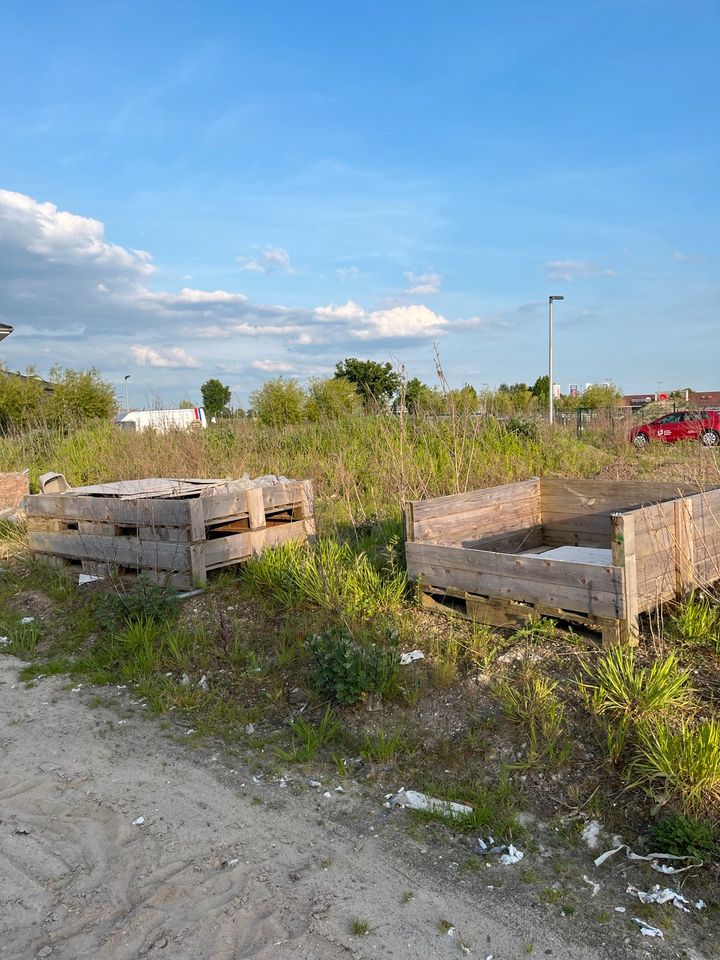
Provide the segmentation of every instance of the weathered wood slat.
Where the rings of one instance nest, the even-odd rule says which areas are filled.
[[[496,596],[532,603],[543,602],[572,610],[606,616],[618,616],[623,612],[622,572],[619,568],[559,561],[545,560],[540,556],[513,556],[434,545],[407,543],[406,552],[409,577],[440,587],[458,587],[473,594]]]
[[[543,545],[542,526],[536,523],[536,525],[509,533],[505,533],[477,539],[465,539],[458,542],[451,542],[446,545],[503,553],[517,553]]]
[[[303,521],[267,528],[257,531],[248,531],[227,537],[209,541],[204,546],[204,555],[207,569],[211,569],[247,558],[264,548],[268,548],[292,540],[304,541],[307,536]]]
[[[189,523],[189,505],[195,501],[181,500],[139,500],[125,501],[114,498],[40,494],[27,497],[27,512],[29,517],[47,517],[74,521],[81,520],[122,524],[153,526],[183,526]]]
[[[480,507],[513,501],[519,499],[536,497],[539,493],[539,480],[534,478],[529,480],[500,486],[440,497],[428,500],[413,501],[414,520],[416,524],[429,518],[470,511]]]
[[[540,504],[538,499],[523,498],[490,505],[479,505],[475,510],[458,512],[444,516],[431,517],[421,521],[415,520],[414,539],[420,541],[432,541],[437,542],[457,539],[462,536],[473,536],[478,539],[483,533],[492,534],[541,524]]]
[[[30,531],[28,535],[28,543],[31,551],[52,554],[83,560],[90,560],[124,566],[150,568],[164,570],[184,570],[190,567],[189,549],[187,545],[175,544],[141,540],[133,537],[114,537],[86,535],[71,531],[54,533],[48,532]]]

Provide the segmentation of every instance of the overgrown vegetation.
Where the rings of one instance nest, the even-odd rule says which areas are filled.
[[[358,641],[347,628],[330,628],[321,634],[311,637],[308,644],[314,668],[312,682],[320,694],[342,705],[353,705],[369,694],[388,695],[396,689],[399,670],[398,637],[396,631],[389,629],[385,631],[384,645],[368,639],[367,634]]]

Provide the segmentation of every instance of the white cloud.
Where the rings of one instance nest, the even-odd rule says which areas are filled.
[[[439,292],[442,284],[442,276],[437,273],[433,272],[418,274],[411,272],[405,272],[404,277],[409,286],[404,292],[411,295],[431,295]]]
[[[324,320],[362,320],[365,316],[365,311],[357,304],[350,300],[341,305],[330,304],[326,306],[316,307],[315,312],[316,316]]]
[[[268,247],[257,257],[238,257],[237,259],[242,265],[243,270],[268,274],[273,273],[276,269],[289,274],[293,274],[295,270],[291,263],[288,251],[283,248],[277,247]]]
[[[0,233],[5,244],[12,244],[53,264],[74,265],[80,263],[111,273],[115,271],[147,277],[154,269],[151,256],[146,251],[129,249],[107,242],[104,235],[104,225],[99,221],[59,210],[55,204],[38,202],[29,196],[6,190],[0,190]]]
[[[190,369],[200,367],[201,363],[196,359],[188,354],[183,348],[175,346],[169,346],[157,349],[144,345],[135,345],[131,349],[131,354],[137,365],[161,368]]]
[[[271,360],[256,360],[251,363],[251,367],[257,370],[270,373],[283,373],[292,372],[295,367],[291,364],[283,361]]]
[[[220,304],[243,304],[248,298],[242,294],[229,292],[223,290],[207,291],[185,287],[179,293],[157,292],[145,291],[144,298],[149,301],[174,306]]]
[[[673,259],[678,262],[682,262],[686,263],[690,262],[700,262],[705,259],[704,256],[688,254],[675,250],[672,255]]]
[[[345,268],[337,268],[336,273],[339,278],[344,281],[356,276],[361,272],[357,266],[352,265]]]
[[[545,262],[544,266],[550,279],[562,280],[570,282],[576,279],[597,276],[609,277],[614,275],[614,271],[604,268],[597,264],[581,260],[555,260]]]
[[[251,337],[266,336],[286,336],[296,334],[302,331],[302,327],[296,324],[284,325],[271,324],[261,325],[242,322],[231,322],[224,325],[212,324],[186,330],[187,333],[203,338],[229,338],[233,336],[247,336]]]
[[[352,331],[356,337],[363,340],[421,337],[434,337],[442,334],[448,323],[445,317],[437,314],[424,305],[409,305],[371,312],[364,317],[363,327]]]

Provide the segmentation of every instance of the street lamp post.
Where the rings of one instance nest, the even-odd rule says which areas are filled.
[[[549,307],[549,399],[548,404],[549,422],[552,426],[554,422],[554,406],[553,383],[554,378],[553,363],[553,306],[554,302],[564,300],[564,295],[552,295],[548,297]]]
[[[126,413],[129,413],[129,402],[128,385],[128,381],[132,375],[125,375],[124,377],[125,391]]]

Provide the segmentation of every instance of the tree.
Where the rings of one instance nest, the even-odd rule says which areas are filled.
[[[201,392],[203,400],[203,405],[207,416],[210,417],[216,416],[222,412],[230,402],[231,394],[230,388],[222,384],[217,378],[211,378],[201,386]]]
[[[292,379],[287,380],[281,377],[274,379],[268,380],[262,387],[252,393],[250,398],[254,415],[264,424],[275,427],[281,427],[287,424],[293,424],[301,422],[305,417],[307,397],[296,380]]]
[[[581,395],[578,406],[593,409],[602,408],[609,408],[618,406],[622,399],[622,395],[617,387],[611,384],[593,384],[587,388]]]
[[[337,419],[359,413],[362,407],[362,401],[356,390],[355,385],[345,378],[336,377],[327,379],[316,378],[310,381],[306,409],[306,416],[311,420],[316,421],[332,419]]]
[[[114,385],[104,380],[96,368],[81,371],[55,366],[50,371],[50,380],[54,386],[51,392],[45,395],[44,406],[47,420],[57,425],[70,425],[94,419],[109,419],[118,411]]]
[[[531,393],[536,399],[540,406],[546,406],[549,401],[549,375],[544,375],[537,378],[531,389]]]
[[[348,358],[336,364],[335,378],[344,378],[354,384],[357,392],[362,397],[366,407],[372,407],[376,405],[384,405],[393,397],[400,387],[400,378],[389,362],[383,364],[370,360],[361,360],[354,358]]]
[[[403,397],[407,412],[412,415],[433,414],[443,413],[446,409],[445,399],[440,391],[436,388],[432,388],[415,377],[408,381],[402,393],[395,402],[396,408]]]
[[[472,385],[466,384],[461,388],[450,390],[447,395],[447,401],[451,409],[458,413],[473,413],[477,412],[479,405],[479,398],[476,390]]]
[[[195,404],[191,400],[187,399],[182,399],[179,404],[179,409],[195,409]]]
[[[12,427],[21,428],[29,426],[39,421],[42,417],[42,409],[44,398],[43,386],[39,380],[31,376],[25,377],[10,373],[0,372],[0,428],[7,429]]]

